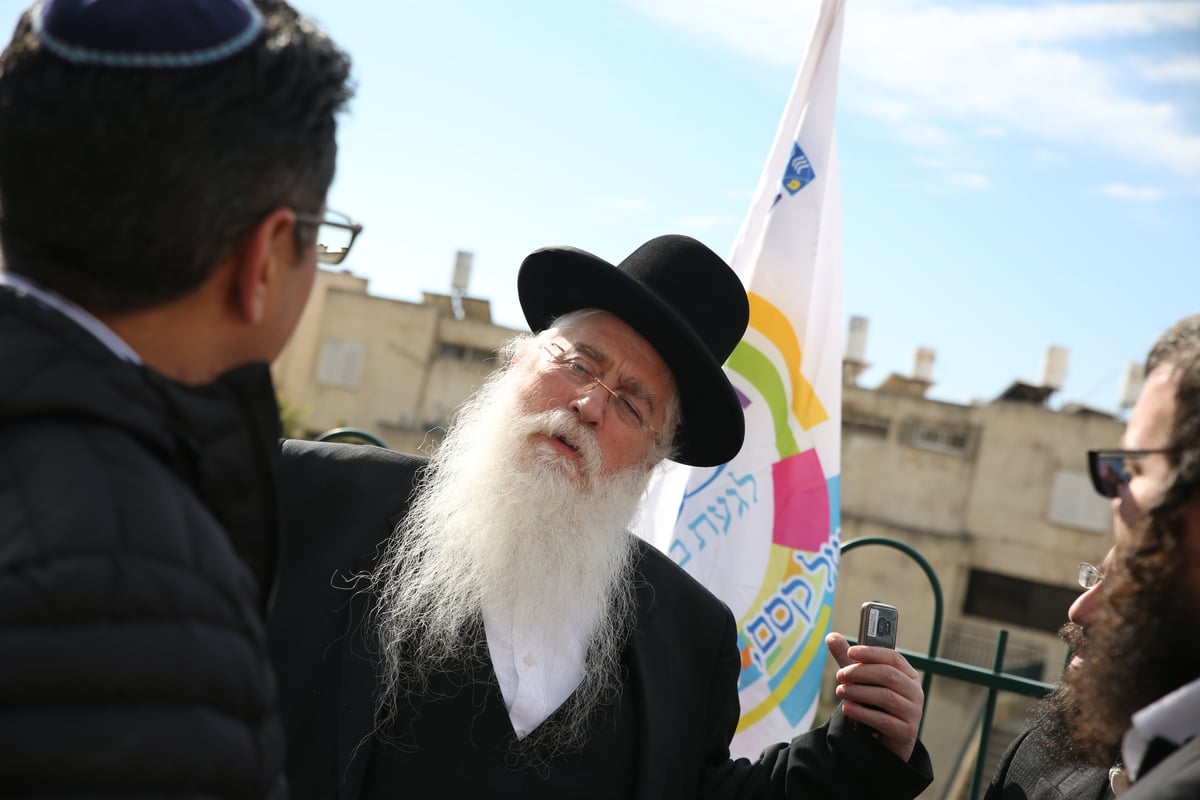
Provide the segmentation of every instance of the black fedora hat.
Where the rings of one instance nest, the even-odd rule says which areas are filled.
[[[740,450],[744,436],[744,416],[738,396],[721,367],[743,336],[750,316],[746,292],[740,280],[719,256],[697,240],[681,235],[665,235],[646,242],[616,266],[588,252],[566,246],[538,249],[524,260],[518,274],[518,294],[527,322],[534,333],[546,329],[555,318],[572,311],[593,308],[608,311],[632,327],[655,348],[672,372],[678,389],[683,421],[675,435],[676,462],[697,466],[713,466],[730,461]]]

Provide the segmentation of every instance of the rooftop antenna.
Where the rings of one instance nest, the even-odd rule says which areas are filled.
[[[915,350],[912,378],[921,381],[932,384],[933,382],[933,368],[936,358],[936,352],[933,348],[927,347],[919,347]]]
[[[1055,345],[1049,345],[1046,350],[1043,361],[1041,382],[1042,386],[1056,391],[1062,388],[1065,380],[1069,355],[1069,348]]]
[[[870,366],[865,360],[865,352],[869,323],[866,317],[854,315],[849,318],[843,363],[843,384],[849,386],[857,385],[858,376]]]
[[[462,300],[466,295],[469,282],[473,258],[473,254],[468,251],[460,250],[456,252],[454,268],[451,285],[451,296],[452,310],[456,320],[461,320],[465,318],[465,313]]]
[[[1141,362],[1125,362],[1122,377],[1118,390],[1117,403],[1122,412],[1134,406],[1145,381],[1144,366]]]

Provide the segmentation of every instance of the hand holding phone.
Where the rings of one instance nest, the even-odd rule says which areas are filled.
[[[872,733],[882,745],[907,762],[914,751],[923,710],[924,695],[919,674],[895,648],[898,629],[898,612],[895,607],[882,603],[866,603],[860,611],[860,629],[857,644],[865,646],[854,658],[850,657],[851,646],[846,637],[834,631],[827,635],[826,642],[830,653],[838,663],[836,695],[847,703],[846,716],[849,722]],[[868,725],[859,725],[853,718],[866,714],[881,727],[877,730]]]
[[[860,609],[860,623],[857,644],[890,648],[895,650],[898,625],[898,609],[891,605],[878,602],[864,602]],[[856,729],[874,732],[872,728],[852,719],[851,724]],[[877,706],[867,705],[864,707],[879,710]]]

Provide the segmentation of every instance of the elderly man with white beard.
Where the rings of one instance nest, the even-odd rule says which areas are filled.
[[[748,324],[748,300],[737,276],[703,244],[682,235],[652,239],[616,266],[573,247],[540,249],[522,263],[517,289],[532,333],[519,335],[504,348],[504,365],[460,411],[435,456],[428,460],[372,447],[286,442],[281,482],[285,547],[277,601],[269,625],[289,743],[289,779],[298,798],[492,797],[656,798],[912,798],[932,780],[928,755],[917,739],[923,696],[916,671],[893,649],[856,646],[831,633],[842,704],[825,725],[765,750],[756,761],[730,758],[729,744],[738,720],[739,655],[731,611],[672,562],[629,532],[652,469],[665,458],[702,467],[725,463],[737,453],[745,433],[741,405],[721,367]]]

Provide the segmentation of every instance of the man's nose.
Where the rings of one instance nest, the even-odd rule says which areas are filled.
[[[1099,605],[1099,592],[1101,584],[1097,584],[1078,596],[1068,609],[1068,618],[1075,624],[1087,627],[1090,622],[1094,621],[1094,614]]]
[[[570,408],[578,414],[582,422],[594,426],[599,425],[603,419],[610,395],[609,391],[597,382],[577,394],[570,404]]]

